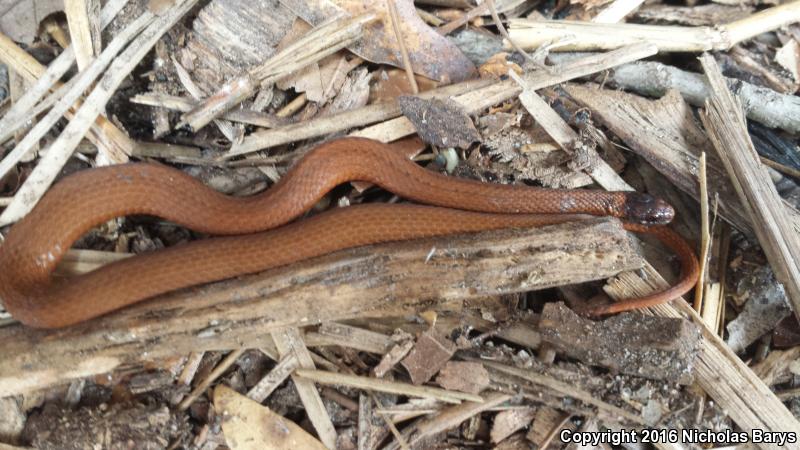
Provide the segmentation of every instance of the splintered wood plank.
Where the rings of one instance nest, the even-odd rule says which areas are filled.
[[[36,330],[17,325],[0,328],[0,396],[12,395],[76,378],[108,372],[125,363],[192,352],[272,347],[270,332],[289,326],[299,326],[356,318],[395,317],[453,302],[460,302],[505,293],[521,292],[606,278],[622,271],[641,267],[641,260],[618,221],[606,217],[531,229],[503,230],[471,235],[369,246],[336,253],[283,268],[165,295],[99,319],[62,330]]]
[[[716,62],[710,55],[703,55],[700,59],[712,90],[711,97],[701,118],[743,205],[753,224],[753,229],[779,282],[783,284],[795,315],[800,318],[800,239],[792,227],[792,221],[783,206],[783,202],[765,167],[761,163],[749,135],[741,103],[731,94]]]
[[[594,118],[618,136],[635,152],[644,158],[681,190],[695,198],[699,199],[699,156],[704,151],[707,155],[708,185],[709,193],[719,199],[719,213],[741,231],[752,232],[751,222],[743,207],[716,151],[708,138],[694,118],[691,108],[677,91],[669,91],[662,99],[654,100],[615,90],[594,88],[571,84],[565,87],[568,94],[578,102],[591,110]],[[799,228],[800,221],[794,219]]]

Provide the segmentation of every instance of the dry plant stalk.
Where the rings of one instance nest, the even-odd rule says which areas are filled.
[[[0,120],[0,143],[3,143],[13,136],[18,129],[34,119],[41,111],[34,112],[34,108],[37,104],[67,72],[75,60],[74,48],[70,45],[54,60],[25,93],[22,97],[17,100]],[[119,11],[127,4],[128,0],[111,0],[104,6],[99,15],[100,31],[107,27]]]
[[[46,68],[4,34],[0,33],[0,61],[20,75],[28,82],[32,84],[47,73]],[[115,153],[130,153],[134,147],[134,143],[125,133],[104,117],[98,117],[91,127],[87,138],[100,149],[110,154]],[[74,107],[66,116],[71,119],[74,115],[74,111],[78,108]]]
[[[125,28],[119,32],[101,55],[93,60],[65,86],[51,95],[43,102],[47,102],[52,99],[53,106],[45,117],[38,122],[0,163],[0,178],[10,172],[16,165],[20,161],[37,146],[40,141],[72,106],[76,102],[81,98],[84,92],[106,68],[126,45],[156,19],[152,13],[146,11]],[[58,98],[62,93],[64,97]]]
[[[625,24],[610,24],[591,22],[565,21],[537,21],[525,19],[512,19],[509,32],[512,39],[525,49],[534,49],[551,42],[572,38],[569,44],[557,47],[559,51],[587,51],[612,49],[638,42],[647,42],[657,45],[660,52],[698,52],[716,50],[726,50],[741,42],[763,33],[800,21],[800,0],[773,7],[732,23],[715,27],[695,27]],[[510,48],[510,43],[504,42],[506,48]]]
[[[463,392],[425,386],[419,386],[407,383],[393,381],[377,378],[367,377],[307,369],[297,369],[295,372],[297,376],[322,384],[344,386],[373,391],[389,393],[405,396],[435,399],[447,403],[461,403],[462,401],[483,402],[483,398],[477,395]]]
[[[299,376],[298,369],[291,376],[309,419],[313,425],[321,441],[329,448],[336,448],[337,434],[317,389],[312,382]],[[293,354],[297,359],[299,367],[308,370],[314,370],[315,366],[311,354],[304,343],[299,328],[291,327],[272,332],[272,337],[281,358],[285,358]]]
[[[389,105],[370,105],[363,108],[313,120],[305,123],[256,132],[245,138],[242,143],[234,145],[226,157],[230,157],[254,152],[263,149],[299,140],[335,132],[381,120],[387,121],[356,131],[350,135],[379,140],[383,142],[390,142],[415,133],[416,129],[407,118],[400,116],[399,108],[394,103]],[[651,56],[658,51],[654,45],[639,43],[602,54],[586,56],[545,70],[535,71],[524,75],[525,83],[533,89],[538,89],[612,68],[619,65]],[[514,81],[508,80],[487,85],[481,83],[474,85],[475,89],[455,96],[454,100],[463,106],[470,115],[517,96],[522,90]],[[454,95],[447,92],[445,88],[420,94],[421,97],[427,98],[440,95]]]
[[[783,202],[765,168],[761,163],[750,138],[741,104],[730,92],[713,57],[705,54],[700,59],[711,87],[712,93],[701,119],[731,179],[743,206],[751,218],[754,231],[778,280],[785,288],[795,315],[800,318],[800,264],[797,259],[800,255],[800,240],[783,206]]]
[[[84,70],[89,64],[94,57],[99,55],[101,48],[97,10],[99,5],[98,0],[64,0],[64,11],[67,18],[71,41],[79,70]]]
[[[154,19],[128,46],[113,62],[58,138],[48,147],[48,151],[40,160],[38,165],[15,195],[13,201],[0,215],[0,226],[12,223],[25,216],[35,205],[47,190],[70,157],[75,149],[94,123],[117,88],[166,31],[170,29],[178,20],[196,4],[198,0],[180,0],[166,11]],[[121,152],[104,156],[111,161],[127,161],[127,153]],[[142,16],[152,13],[144,12]]]
[[[356,42],[362,34],[364,25],[374,21],[376,17],[373,13],[337,20],[315,28],[299,39],[274,55],[261,65],[250,70],[229,82],[196,108],[183,115],[180,126],[187,125],[194,130],[198,130],[240,103],[262,86],[267,86],[284,76],[322,59]]]

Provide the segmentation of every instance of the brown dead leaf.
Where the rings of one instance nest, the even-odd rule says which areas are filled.
[[[470,117],[459,104],[449,99],[423,99],[411,96],[402,96],[397,99],[402,112],[413,124],[419,135],[425,142],[442,147],[454,147],[466,149],[474,142],[481,142],[481,137]]]
[[[223,385],[218,385],[214,391],[214,405],[217,412],[222,415],[222,427],[227,445],[233,450],[276,450],[300,448],[326,450],[323,444],[293,422],[273,412],[268,408],[246,397]]]
[[[376,14],[379,19],[365,28],[364,38],[349,49],[368,61],[402,67],[402,56],[392,28],[388,11],[387,1],[395,1],[399,22],[399,27],[409,54],[410,63],[414,72],[444,83],[456,82],[471,78],[475,72],[475,67],[455,45],[432,29],[418,16],[412,0],[283,0],[281,3],[307,22],[316,25],[345,12],[354,15],[370,12]]]
[[[31,44],[35,37],[41,21],[46,17],[54,12],[63,11],[63,0],[0,0],[0,31],[15,41],[27,44]]]

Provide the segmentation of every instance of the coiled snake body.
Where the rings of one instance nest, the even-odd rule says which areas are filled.
[[[674,210],[662,201],[645,194],[588,190],[558,190],[484,183],[444,176],[418,166],[387,145],[367,139],[345,138],[322,144],[299,161],[277,184],[259,195],[241,198],[224,196],[178,170],[153,164],[133,163],[83,171],[62,179],[43,197],[35,209],[11,229],[0,249],[0,298],[11,315],[26,325],[44,328],[62,327],[84,321],[168,291],[270,269],[342,249],[376,243],[512,227],[530,227],[576,220],[575,214],[608,215],[626,220],[625,229],[655,234],[678,254],[684,271],[680,282],[666,291],[593,310],[597,315],[660,303],[677,297],[691,289],[697,278],[697,262],[690,247],[672,231],[659,225],[671,221]],[[92,227],[116,217],[135,214],[157,216],[197,231],[221,236],[132,257],[70,279],[54,279],[53,270],[74,241]],[[341,183],[357,180],[374,183],[404,198],[434,206],[368,204],[336,209],[286,225],[307,211],[330,190]]]

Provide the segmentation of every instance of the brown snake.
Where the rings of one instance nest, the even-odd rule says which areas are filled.
[[[655,234],[680,257],[683,275],[679,283],[665,291],[642,298],[627,300],[589,311],[598,315],[662,303],[686,293],[696,282],[699,267],[691,249],[677,234],[659,224],[668,223],[674,215],[671,205],[642,193],[589,190],[559,190],[485,183],[449,177],[422,168],[387,145],[367,139],[345,138],[322,144],[299,161],[277,184],[261,194],[248,197],[231,197],[218,193],[178,170],[154,164],[126,164],[78,172],[61,180],[42,198],[35,209],[11,229],[0,249],[0,298],[11,315],[28,326],[46,328],[61,327],[81,322],[166,292],[285,265],[351,247],[377,243],[512,227],[529,227],[577,220],[576,214],[607,215],[625,219],[628,230]],[[135,214],[156,216],[197,231],[225,236],[196,241],[118,261],[91,272],[66,279],[53,278],[53,270],[74,241],[92,227],[116,217]],[[372,182],[404,198],[435,206],[370,204],[340,208],[286,225],[306,212],[336,185],[357,180]]]

